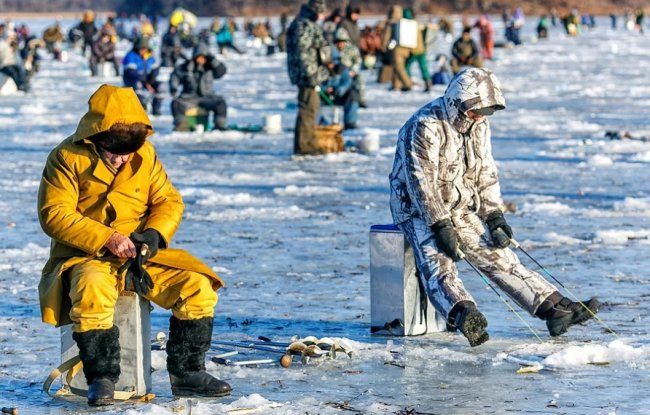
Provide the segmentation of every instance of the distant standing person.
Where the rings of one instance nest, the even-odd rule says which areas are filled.
[[[317,23],[324,18],[326,8],[324,0],[311,0],[302,5],[299,13],[290,25],[287,34],[287,61],[289,77],[292,84],[298,86],[298,113],[294,133],[294,153],[303,154],[304,148],[314,148],[309,144],[315,142],[315,134],[316,118],[320,108],[320,84],[329,79],[329,71],[326,65],[331,55],[331,48],[326,41],[322,29]]]
[[[84,11],[82,19],[76,27],[76,28],[83,36],[83,45],[81,51],[82,55],[86,55],[86,50],[92,50],[92,45],[94,41],[95,36],[98,30],[97,26],[95,24],[95,13],[90,10]]]
[[[409,57],[411,52],[410,49],[399,45],[399,35],[397,31],[399,21],[403,18],[403,9],[401,5],[392,5],[388,12],[388,21],[382,34],[382,51],[385,51],[390,57],[390,61],[393,67],[392,82],[391,90],[406,92],[412,90],[412,81],[406,70],[406,61]]]
[[[242,54],[243,52],[235,46],[233,34],[234,30],[227,20],[224,19],[223,23],[216,33],[216,40],[219,51],[220,54],[225,56],[227,49],[234,50],[237,54]]]
[[[418,23],[417,34],[417,42],[416,47],[410,50],[410,54],[405,63],[405,69],[410,79],[411,76],[410,66],[413,62],[417,62],[423,80],[425,85],[424,92],[429,92],[432,85],[432,82],[428,67],[427,58],[426,60],[427,53],[425,37],[426,26],[423,26]],[[404,19],[407,19],[416,21],[414,11],[410,8],[406,8],[403,12]]]
[[[339,27],[343,29],[348,33],[349,37],[349,42],[357,48],[360,48],[361,31],[358,25],[358,21],[360,16],[361,10],[359,6],[354,6],[350,4],[346,8],[345,17],[340,21]]]
[[[482,14],[474,26],[479,29],[480,37],[481,48],[483,59],[491,60],[493,56],[494,46],[494,37],[495,33],[494,28],[487,14]]]
[[[161,54],[161,67],[174,67],[178,59],[182,57],[182,48],[177,26],[170,25],[167,31],[162,38],[160,50]]]
[[[460,330],[473,347],[488,341],[487,320],[477,308],[475,300],[465,288],[458,274],[456,263],[464,258],[475,266],[527,312],[545,321],[550,335],[558,336],[566,332],[570,326],[587,321],[598,311],[598,301],[594,298],[584,303],[590,310],[562,295],[558,289],[538,274],[523,266],[516,255],[508,246],[512,243],[513,231],[504,218],[502,200],[496,165],[492,155],[490,124],[487,117],[496,111],[505,109],[506,104],[497,79],[489,70],[478,68],[466,68],[452,79],[444,94],[415,112],[400,129],[390,181],[390,206],[394,223],[403,231],[413,250],[421,281],[432,304],[446,318],[449,325]]]

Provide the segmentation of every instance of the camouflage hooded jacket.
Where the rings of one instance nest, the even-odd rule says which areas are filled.
[[[305,5],[303,5],[298,15],[290,25],[287,34],[286,42],[287,54],[287,63],[289,76],[291,83],[300,87],[315,87],[329,78],[329,72],[327,67],[322,64],[319,57],[319,51],[329,46],[324,37],[322,28],[317,23],[317,14]]]
[[[345,47],[339,52],[340,56],[340,61],[342,65],[351,70],[357,73],[359,73],[361,69],[362,59],[358,48],[353,45],[350,41],[345,41]]]
[[[497,109],[505,109],[505,103],[497,78],[487,69],[471,68],[459,73],[453,78],[443,96],[421,108],[400,128],[393,168],[389,176],[391,193],[390,204],[394,223],[399,224],[413,217],[423,218],[429,226],[442,219],[457,217],[468,210],[476,211],[483,220],[491,212],[501,208],[502,202],[496,167],[491,152],[491,134],[488,120],[474,121],[466,116],[467,111],[493,106]]]

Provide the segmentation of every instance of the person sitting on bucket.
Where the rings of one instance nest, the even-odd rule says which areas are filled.
[[[332,63],[328,65],[331,71],[329,79],[321,84],[322,93],[327,99],[326,103],[343,107],[344,114],[343,118],[344,124],[344,129],[353,129],[357,128],[357,116],[359,105],[359,96],[358,92],[355,88],[354,79],[351,75],[349,69],[340,63]]]
[[[506,107],[497,78],[487,69],[469,68],[459,72],[452,80],[443,95],[416,111],[400,129],[390,181],[391,196],[390,205],[394,223],[403,231],[413,250],[421,281],[432,304],[447,320],[449,326],[461,331],[473,347],[489,340],[486,317],[477,309],[474,299],[464,287],[455,263],[464,258],[482,272],[519,305],[532,315],[544,320],[551,336],[562,335],[572,325],[585,322],[598,311],[598,301],[594,298],[584,303],[591,311],[563,296],[557,288],[537,273],[524,267],[509,246],[512,242],[513,232],[502,214],[503,202],[495,163],[491,151],[491,133],[487,116]]]
[[[228,129],[227,122],[227,104],[223,97],[214,93],[214,80],[223,77],[227,72],[226,66],[212,55],[207,44],[199,43],[194,52],[193,57],[178,65],[171,74],[169,83],[171,95],[174,97],[171,106],[175,130],[187,130],[186,111],[192,107],[199,107],[214,114],[213,123],[215,129],[224,131]],[[180,87],[181,91],[180,96],[175,97]]]
[[[52,238],[50,257],[43,270],[39,288],[42,321],[57,326],[71,323],[88,385],[88,404],[92,406],[110,405],[113,401],[115,385],[120,375],[120,331],[113,323],[116,302],[121,291],[128,289],[172,312],[167,345],[167,364],[173,396],[222,396],[230,394],[231,386],[206,372],[204,359],[212,339],[214,307],[217,301],[216,290],[223,286],[223,281],[208,266],[185,251],[168,247],[181,221],[184,205],[181,197],[170,181],[148,137],[155,132],[133,89],[103,85],[90,97],[88,111],[81,119],[75,132],[52,150],[45,165],[38,194],[38,216],[44,232]]]
[[[484,65],[479,54],[479,49],[476,43],[471,36],[471,27],[465,27],[461,36],[461,37],[456,40],[452,46],[451,54],[452,54],[451,64],[452,70],[454,74],[458,73],[464,66],[471,66],[480,68]]]

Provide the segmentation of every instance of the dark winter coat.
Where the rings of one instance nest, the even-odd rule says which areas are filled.
[[[351,43],[358,48],[360,47],[360,41],[361,35],[360,30],[357,23],[347,18],[344,18],[339,25],[339,27],[345,30],[348,34],[350,38]]]
[[[161,49],[162,53],[166,53],[168,51],[181,47],[180,35],[176,32],[167,31],[162,38],[161,45]]]
[[[305,5],[303,5],[298,15],[289,26],[286,40],[288,72],[291,83],[300,87],[315,87],[329,78],[329,71],[320,58],[321,53],[330,48],[325,39],[322,28],[317,23],[317,14]]]
[[[109,61],[113,61],[115,58],[115,45],[112,41],[104,42],[100,39],[93,43],[92,50],[92,54],[100,60]]]
[[[125,86],[131,87],[136,91],[143,88],[147,83],[151,84],[154,83],[158,73],[158,69],[155,64],[155,59],[149,53],[146,57],[142,57],[137,50],[133,49],[124,57],[123,64],[124,69],[123,74],[123,79]]]
[[[81,31],[86,42],[91,42],[93,39],[98,30],[96,26],[95,25],[94,21],[86,22],[83,21],[78,24],[76,28]]]
[[[479,49],[475,41],[471,38],[466,40],[461,37],[455,41],[452,47],[452,56],[462,63],[467,63],[479,56]]]
[[[173,95],[180,89],[182,98],[201,97],[215,95],[213,88],[214,80],[220,78],[226,74],[226,68],[224,64],[211,55],[206,56],[207,62],[203,65],[197,65],[195,59],[189,60],[177,66],[170,77],[170,90]]]

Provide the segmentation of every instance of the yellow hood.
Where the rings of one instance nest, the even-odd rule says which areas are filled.
[[[104,84],[91,96],[88,102],[89,106],[88,112],[82,117],[75,132],[73,141],[78,142],[98,133],[108,130],[112,126],[117,123],[131,124],[140,123],[147,125],[149,129],[147,137],[154,133],[152,125],[136,94],[132,88],[122,88],[112,85]]]

